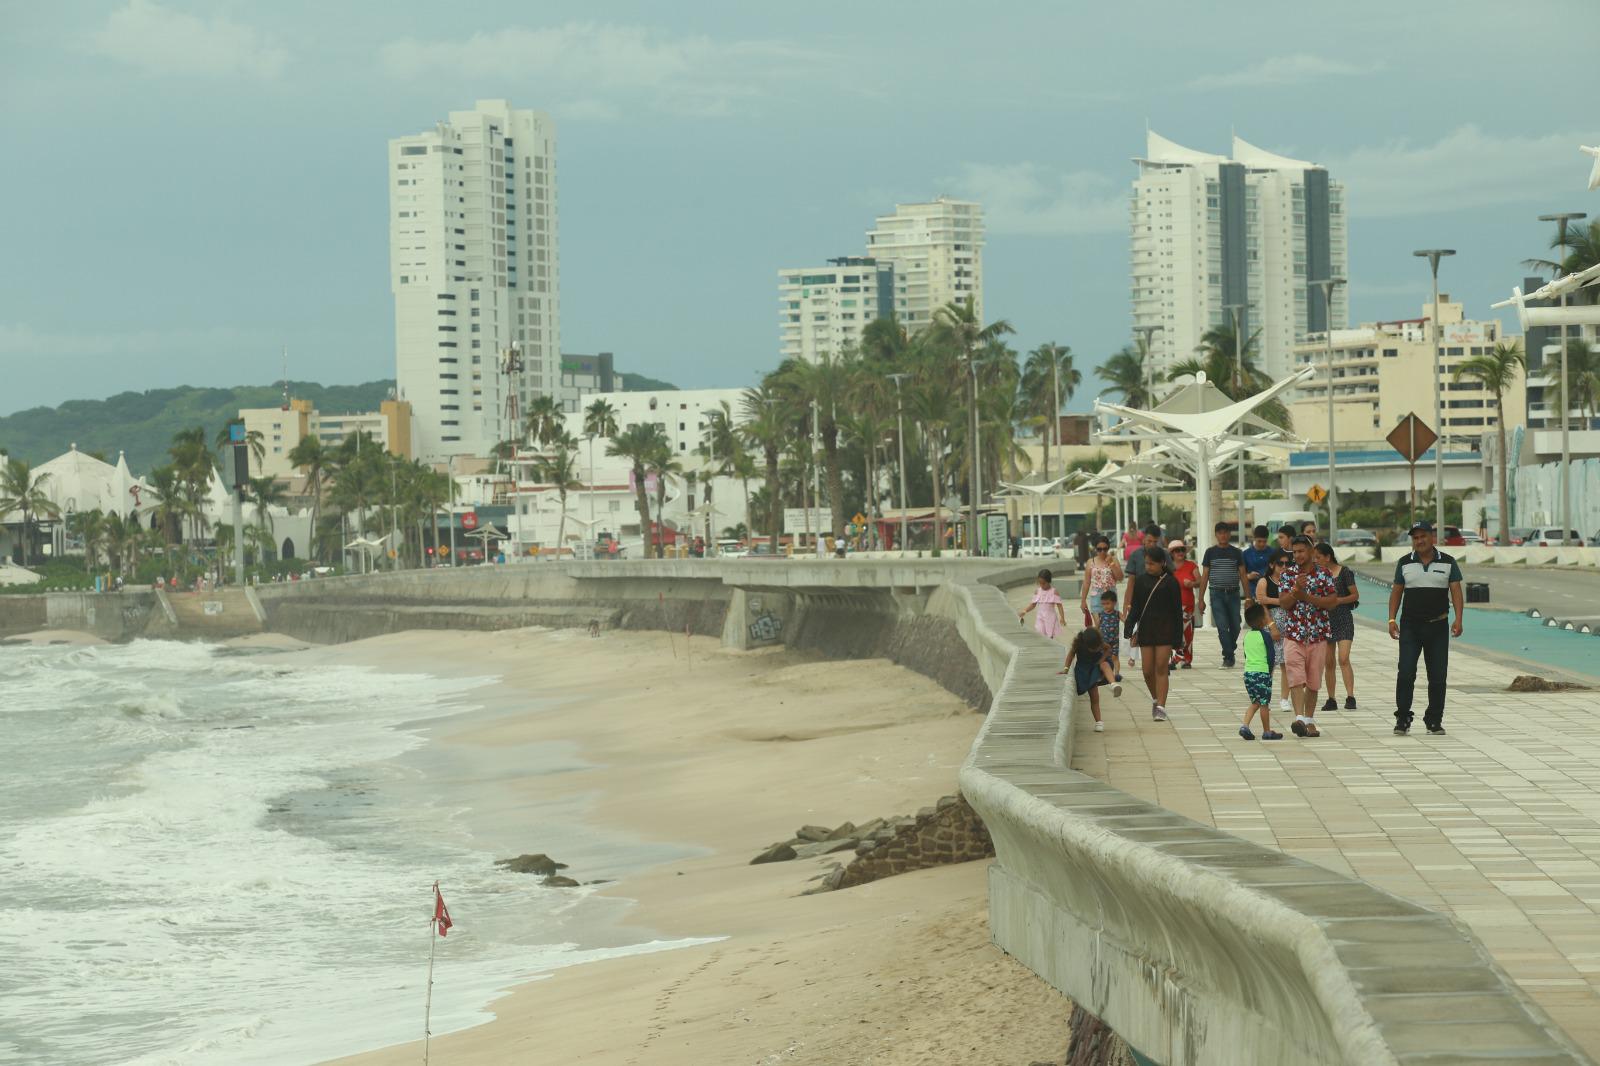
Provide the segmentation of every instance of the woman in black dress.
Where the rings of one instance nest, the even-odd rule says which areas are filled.
[[[1174,646],[1181,642],[1183,619],[1182,599],[1178,584],[1168,568],[1168,555],[1161,547],[1145,548],[1145,572],[1135,576],[1124,629],[1132,645],[1140,649],[1142,671],[1152,699],[1152,719],[1157,722],[1168,721],[1165,705],[1168,693],[1168,666]]]
[[[1336,681],[1342,673],[1346,693],[1345,710],[1357,709],[1354,687],[1355,676],[1351,659],[1351,649],[1355,633],[1353,610],[1360,600],[1354,571],[1350,567],[1339,564],[1332,546],[1325,542],[1315,546],[1316,561],[1333,575],[1340,604],[1329,612],[1331,631],[1325,669],[1326,700],[1321,709],[1325,711],[1337,710]]]

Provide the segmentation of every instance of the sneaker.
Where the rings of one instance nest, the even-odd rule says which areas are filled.
[[[1282,712],[1291,712],[1293,708],[1290,698],[1282,698],[1279,703],[1279,707]]]
[[[1355,696],[1347,696],[1344,703],[1344,710],[1353,710],[1357,709],[1357,702]]]
[[[1291,731],[1295,736],[1304,738],[1307,734],[1307,725],[1302,721],[1298,719],[1291,723]]]
[[[1161,722],[1168,722],[1168,716],[1165,708],[1158,705],[1155,710],[1154,715],[1154,721]]]
[[[1114,678],[1115,682],[1120,683],[1123,679],[1123,675],[1119,672],[1114,674]]]
[[[1122,694],[1123,688],[1120,683],[1114,683],[1112,687],[1111,693],[1114,698],[1120,698]]]
[[[1329,697],[1324,703],[1320,709],[1322,711],[1333,711],[1337,710],[1337,702],[1335,698]]]
[[[1096,721],[1093,728],[1094,733],[1104,732],[1104,721]]]
[[[1262,732],[1261,741],[1273,741],[1282,739],[1282,734],[1278,732],[1268,730]]]
[[[1411,724],[1409,720],[1406,721],[1398,721],[1394,727],[1393,731],[1394,735],[1401,736],[1408,736]]]
[[[1240,737],[1245,740],[1250,741],[1254,740],[1255,736],[1248,726],[1241,726],[1238,731]]]
[[[1232,657],[1225,657],[1222,664],[1223,668],[1230,669],[1235,668],[1235,659]]]
[[[1315,738],[1320,737],[1320,732],[1315,724],[1309,722],[1305,724],[1305,731],[1304,736],[1311,738]]]
[[[1427,732],[1431,735],[1445,735],[1446,731],[1442,725],[1443,724],[1429,724],[1426,726]]]

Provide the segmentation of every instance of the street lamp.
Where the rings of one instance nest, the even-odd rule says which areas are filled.
[[[1414,256],[1428,258],[1432,276],[1432,310],[1430,316],[1434,358],[1434,401],[1435,427],[1439,437],[1435,444],[1435,496],[1436,500],[1435,529],[1438,535],[1442,536],[1444,523],[1443,442],[1445,431],[1442,419],[1440,326],[1439,317],[1438,269],[1440,258],[1457,254],[1454,249],[1426,249],[1414,251]]]
[[[1243,345],[1242,330],[1242,316],[1247,307],[1245,303],[1223,305],[1224,309],[1230,311],[1235,339],[1234,390],[1233,399],[1237,402],[1243,389],[1242,374]],[[1246,449],[1240,449],[1239,456],[1237,494],[1237,523],[1240,544],[1244,542],[1245,502],[1246,495],[1245,476],[1245,465]],[[1244,428],[1241,421],[1240,427],[1241,435]],[[1199,535],[1204,536],[1205,531],[1201,530]]]
[[[1339,276],[1311,282],[1322,290],[1324,296],[1327,381],[1327,398],[1328,496],[1330,541],[1335,541],[1337,537],[1338,496],[1335,479],[1336,469],[1333,388],[1333,354],[1331,301],[1335,287],[1346,284],[1346,279]]]
[[[1133,331],[1140,335],[1143,341],[1142,352],[1145,365],[1146,377],[1147,404],[1152,407],[1155,405],[1154,392],[1154,355],[1151,345],[1153,334],[1157,332],[1163,331],[1164,327],[1160,324],[1135,326]]]
[[[716,441],[718,429],[717,419],[721,418],[723,413],[719,408],[700,410],[700,415],[707,420],[707,457],[709,466],[704,476],[706,513],[705,518],[706,535],[705,540],[707,557],[717,557],[716,542],[713,536],[713,519],[711,509],[711,502],[713,497],[716,455]]]
[[[908,526],[909,503],[907,499],[906,476],[904,457],[902,381],[911,375],[901,372],[887,375],[894,383],[896,391],[897,410],[896,414],[897,420],[898,463],[900,487],[901,525],[900,536],[900,556],[905,557]]]
[[[1568,379],[1567,324],[1563,318],[1560,335],[1561,465],[1562,544],[1567,546],[1572,526],[1570,499],[1570,468]],[[1561,254],[1552,280],[1559,279],[1565,269],[1568,223],[1587,217],[1583,212],[1567,212],[1537,216],[1540,221],[1555,221],[1558,226],[1558,244]],[[1567,294],[1564,290],[1560,295],[1561,308],[1567,307]]]

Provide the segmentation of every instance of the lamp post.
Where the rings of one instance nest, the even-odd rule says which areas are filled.
[[[904,458],[902,381],[910,374],[900,372],[887,375],[895,384],[897,407],[896,415],[897,421],[898,465],[900,487],[901,528],[900,533],[900,556],[905,557],[908,526],[909,503],[907,499],[906,474]]]
[[[1567,545],[1572,528],[1570,497],[1570,463],[1568,381],[1568,340],[1567,325],[1563,317],[1560,333],[1561,472],[1562,545]],[[1555,221],[1558,226],[1558,244],[1561,255],[1552,280],[1558,279],[1565,270],[1568,222],[1586,218],[1585,212],[1566,212],[1537,216],[1540,221]],[[1564,310],[1567,305],[1567,294],[1564,290],[1560,296],[1560,305]]]
[[[1155,378],[1152,339],[1154,333],[1164,331],[1164,327],[1160,324],[1135,326],[1134,331],[1141,336],[1143,343],[1142,351],[1144,367],[1146,374],[1146,405],[1152,408],[1156,406],[1154,391]],[[1152,521],[1159,524],[1159,511],[1155,492],[1152,490]]]
[[[1425,249],[1414,251],[1414,256],[1428,258],[1432,277],[1432,310],[1430,316],[1434,358],[1434,402],[1435,426],[1439,439],[1435,444],[1435,496],[1436,500],[1435,529],[1442,537],[1444,524],[1443,443],[1445,432],[1442,420],[1442,387],[1440,379],[1442,373],[1440,339],[1438,276],[1440,258],[1456,254],[1454,249]]]
[[[980,555],[978,524],[978,511],[982,491],[981,482],[981,422],[978,400],[977,361],[974,355],[968,354],[968,363],[970,382],[970,413],[971,435],[969,451],[969,519],[967,533],[968,556]]]
[[[706,508],[705,523],[705,549],[708,557],[715,557],[717,553],[713,533],[713,521],[711,508],[713,495],[713,480],[715,473],[717,426],[716,419],[722,415],[721,409],[702,409],[700,414],[707,419],[707,426],[709,433],[707,440],[707,457],[709,465],[704,475],[705,493],[704,503]]]
[[[814,548],[820,557],[823,543],[821,528],[820,473],[818,465],[819,437],[819,406],[817,400],[811,400],[812,417],[811,456],[812,480],[812,508],[818,512],[816,516],[818,525]],[[809,510],[806,521],[809,527],[811,516]]]
[[[1347,283],[1345,278],[1333,277],[1311,282],[1322,290],[1324,296],[1327,382],[1327,420],[1329,533],[1331,542],[1335,541],[1337,536],[1338,496],[1335,479],[1336,466],[1333,390],[1333,354],[1331,301],[1335,287]]]
[[[1242,399],[1242,360],[1243,356],[1242,315],[1248,305],[1240,303],[1224,305],[1224,309],[1230,311],[1235,339],[1235,358],[1233,372],[1233,397],[1235,401]],[[1239,456],[1237,494],[1237,523],[1240,544],[1244,542],[1245,502],[1246,495],[1245,480],[1245,450],[1241,449]],[[1205,535],[1206,530],[1202,528],[1199,532],[1200,537]],[[1243,426],[1241,422],[1240,428],[1242,436]]]

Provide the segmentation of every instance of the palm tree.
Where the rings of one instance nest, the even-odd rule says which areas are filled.
[[[249,478],[244,498],[251,501],[256,505],[256,518],[258,527],[267,530],[275,540],[275,528],[269,508],[273,506],[283,506],[287,498],[287,492],[283,485],[275,479],[270,477]]]
[[[964,301],[948,303],[934,313],[935,328],[944,332],[961,355],[966,373],[963,385],[967,392],[971,420],[976,421],[978,404],[975,361],[989,343],[1015,331],[1006,320],[997,320],[987,325],[982,324],[976,314],[974,297],[970,295]],[[977,440],[967,440],[967,453],[969,488],[968,544],[970,552],[976,552],[978,542],[977,531],[978,484],[974,477],[980,461],[976,453]]]
[[[853,351],[844,351],[837,356],[821,355],[816,361],[790,360],[778,369],[779,382],[793,391],[792,402],[796,406],[809,405],[815,414],[815,424],[822,451],[822,459],[831,515],[831,531],[835,540],[842,540],[844,533],[844,509],[842,473],[839,450],[839,410],[849,402],[855,359]]]
[[[36,553],[32,550],[36,545],[35,516],[55,517],[59,515],[59,509],[46,493],[46,487],[52,477],[47,473],[35,476],[29,464],[20,459],[9,458],[0,474],[0,515],[13,511],[20,511],[22,515],[22,562],[25,567]]]
[[[1023,408],[1032,413],[1043,413],[1046,417],[1047,430],[1043,440],[1043,476],[1046,483],[1051,480],[1050,465],[1051,447],[1060,448],[1060,413],[1057,402],[1063,399],[1070,401],[1082,379],[1082,373],[1073,366],[1073,355],[1069,346],[1046,342],[1030,352],[1023,369],[1022,388],[1031,399]],[[1057,396],[1057,384],[1062,394]]]
[[[1562,405],[1557,409],[1569,411],[1575,407],[1587,418],[1592,418],[1600,408],[1600,352],[1593,351],[1587,341],[1581,338],[1569,338],[1566,349],[1567,359],[1567,389],[1572,400],[1566,404],[1559,373],[1555,374],[1555,388],[1557,400]],[[1559,354],[1546,364],[1553,362],[1559,367]]]
[[[1498,433],[1497,478],[1501,545],[1509,545],[1509,513],[1507,479],[1508,460],[1507,451],[1507,437],[1503,399],[1504,394],[1526,370],[1526,358],[1519,342],[1498,342],[1488,353],[1468,358],[1456,366],[1453,376],[1457,382],[1465,375],[1477,379],[1486,391],[1492,393],[1495,403]]]
[[[106,531],[106,514],[97,508],[91,511],[77,512],[69,517],[69,528],[83,541],[85,552],[85,573],[92,573],[97,566],[101,546],[105,543]]]
[[[1555,276],[1578,272],[1600,264],[1600,221],[1592,221],[1586,226],[1569,226],[1566,231],[1566,256],[1563,262],[1537,258],[1525,260],[1523,265],[1531,269],[1550,271]],[[1568,295],[1569,302],[1588,303],[1600,302],[1600,286],[1588,285]],[[1551,237],[1550,248],[1562,248],[1560,230]]]
[[[259,469],[264,461],[265,453],[264,434],[259,430],[248,430],[244,435],[244,443]],[[236,420],[223,426],[217,433],[212,444],[219,459],[225,462],[227,454],[234,442],[232,438],[232,427],[241,423]],[[302,439],[316,439],[307,437]]]
[[[671,449],[671,444],[664,434],[658,432],[658,440],[649,457],[648,472],[656,477],[656,521],[657,525],[656,558],[664,558],[664,506],[666,493],[673,477],[684,473],[684,468]]]
[[[927,359],[905,397],[908,412],[922,431],[932,472],[932,500],[934,519],[933,551],[936,555],[942,550],[944,533],[943,522],[944,461],[950,429],[961,417],[958,395],[950,386],[950,366],[945,360]],[[903,506],[909,507],[909,501],[903,501]]]
[[[552,486],[558,494],[561,511],[558,523],[558,536],[556,544],[558,552],[565,545],[564,534],[569,493],[583,487],[583,483],[578,479],[576,464],[576,440],[564,432],[555,443],[556,447],[551,454],[539,458],[534,465],[534,475],[539,482]]]
[[[325,476],[332,470],[335,460],[333,451],[323,444],[321,438],[315,435],[309,435],[302,438],[290,451],[287,457],[289,463],[300,470],[306,479],[306,492],[311,501],[311,543],[308,547],[308,553],[313,560],[321,558],[318,551],[318,530]]]
[[[1125,346],[1095,369],[1095,374],[1107,383],[1110,391],[1119,394],[1121,405],[1137,409],[1147,409],[1154,406],[1153,389],[1147,379],[1146,366],[1135,346]]]
[[[655,423],[645,423],[632,426],[613,436],[608,443],[607,456],[625,458],[631,464],[630,477],[635,493],[635,500],[645,551],[648,555],[651,534],[649,501],[646,491],[647,466],[652,462],[659,447],[668,445],[664,432]]]
[[[525,427],[528,434],[532,436],[539,446],[544,447],[554,442],[564,429],[564,421],[559,402],[552,395],[540,395],[531,400],[525,419]]]
[[[614,438],[619,430],[615,415],[615,407],[607,400],[601,398],[593,401],[585,410],[583,426],[585,434],[593,437]]]
[[[184,521],[191,522],[190,530],[196,539],[205,532],[207,524],[204,508],[213,470],[212,456],[203,426],[195,426],[176,433],[168,452],[177,475],[178,494],[183,503],[179,532],[180,544],[185,538]]]
[[[153,468],[147,476],[147,482],[159,501],[153,512],[162,538],[162,549],[170,564],[171,558],[171,545],[175,537],[181,540],[181,523],[188,512],[179,472],[175,466],[170,464]]]
[[[765,466],[767,502],[769,506],[769,524],[772,552],[776,555],[782,530],[782,494],[780,480],[780,459],[788,434],[787,414],[782,410],[781,398],[769,382],[764,381],[760,386],[744,390],[741,405],[745,419],[739,430],[745,440],[762,451]]]

